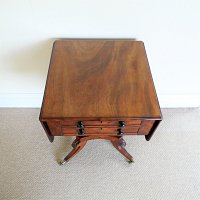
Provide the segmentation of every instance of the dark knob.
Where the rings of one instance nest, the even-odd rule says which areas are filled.
[[[84,128],[84,125],[82,121],[80,121],[77,123],[77,127],[80,128]]]
[[[79,129],[78,135],[79,134],[80,135],[84,135],[84,129]]]
[[[121,129],[116,130],[118,131],[117,135],[120,136],[122,136],[124,134]]]
[[[119,127],[124,127],[125,126],[125,122],[123,121],[119,121]]]

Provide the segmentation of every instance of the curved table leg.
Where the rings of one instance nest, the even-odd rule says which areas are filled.
[[[85,141],[81,141],[81,139],[76,138],[72,144],[73,148],[73,150],[63,159],[64,160],[60,162],[60,165],[63,165],[67,162],[79,152],[81,151],[87,142],[85,139]]]
[[[114,147],[124,156],[129,160],[129,163],[135,162],[133,160],[133,157],[127,152],[125,148],[126,144],[126,143],[122,137],[120,137],[120,138],[112,140],[111,141]]]
[[[77,136],[75,140],[73,141],[72,145],[73,149],[64,159],[60,164],[61,165],[65,164],[67,162],[79,152],[82,150],[82,149],[86,144],[88,140],[101,139],[103,139],[110,140],[114,147],[124,156],[129,160],[129,163],[132,163],[133,161],[133,157],[127,152],[125,148],[126,144],[125,140],[121,137],[117,136],[107,136],[97,135],[99,136],[93,135],[95,136],[85,136],[81,137]]]

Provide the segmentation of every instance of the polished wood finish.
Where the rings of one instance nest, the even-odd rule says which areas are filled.
[[[114,147],[124,156],[130,161],[128,162],[133,162],[133,157],[127,152],[125,148],[126,144],[126,143],[122,137],[112,136],[108,136],[96,135],[98,136],[76,137],[77,138],[73,141],[72,146],[73,148],[71,152],[66,156],[61,164],[65,162],[67,162],[79,152],[80,152],[89,140],[99,139],[110,140]]]
[[[44,102],[41,114],[43,118],[48,118],[95,117],[155,117],[160,118],[160,111],[147,59],[143,42],[131,40],[59,40],[54,43],[47,83],[45,93]]]
[[[117,150],[130,160],[132,160],[132,158],[125,149],[125,145],[121,145],[124,141],[122,135],[144,135],[148,141],[151,138],[162,117],[148,62],[143,42],[132,40],[108,40],[102,39],[100,40],[58,40],[54,42],[50,64],[45,90],[40,116],[40,120],[50,141],[53,141],[54,136],[77,136],[73,144],[74,148],[70,154],[64,159],[67,161],[81,150],[89,139],[109,139]]]

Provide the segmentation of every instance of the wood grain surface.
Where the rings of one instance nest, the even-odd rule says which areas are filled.
[[[156,118],[160,118],[161,114],[151,74],[143,42],[131,40],[58,40],[54,42],[50,66],[47,79],[40,119],[57,118],[69,118],[78,117],[82,118],[113,117],[132,117],[139,118],[143,117]]]

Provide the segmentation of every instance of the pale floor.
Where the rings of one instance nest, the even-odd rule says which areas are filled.
[[[148,143],[143,136],[129,136],[125,137],[127,144],[127,150],[134,156],[135,164],[128,164],[123,157],[113,147],[108,141],[100,140],[90,141],[82,151],[72,160],[64,166],[60,166],[56,163],[67,154],[71,149],[71,143],[74,138],[70,137],[57,137],[54,143],[49,142],[41,125],[38,120],[39,109],[0,109],[0,200],[49,200],[53,199],[60,200],[64,199],[71,200],[144,200],[195,200],[200,199],[200,109],[163,109],[163,120],[153,137]]]

